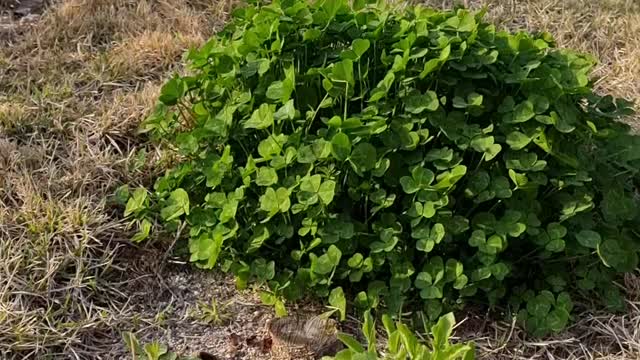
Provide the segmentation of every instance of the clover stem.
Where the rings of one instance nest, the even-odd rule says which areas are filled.
[[[310,130],[311,126],[320,108],[320,107],[329,95],[329,93],[327,92],[321,101],[318,105],[318,106],[315,110],[313,116],[309,121],[309,123],[305,131],[305,132],[307,135]]]

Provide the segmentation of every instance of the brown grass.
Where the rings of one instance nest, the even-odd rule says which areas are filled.
[[[158,156],[154,151],[140,152],[141,138],[134,132],[154,103],[163,79],[179,69],[181,54],[186,48],[203,42],[224,20],[233,0],[59,0],[38,21],[0,31],[0,359],[47,358],[109,359],[121,355],[120,331],[138,328],[136,323],[153,324],[153,315],[135,313],[128,301],[132,270],[141,266],[136,254],[122,253],[130,234],[108,195],[122,182],[145,183],[161,168],[156,162]],[[546,30],[554,34],[560,44],[595,54],[600,59],[598,87],[603,91],[640,102],[640,3],[633,0],[578,1],[574,0],[469,0],[470,6],[488,5],[491,19],[512,29]],[[579,321],[564,334],[545,342],[530,339],[510,324],[488,321],[483,317],[469,315],[458,331],[475,339],[483,358],[514,359],[640,359],[640,274],[627,278],[628,314],[582,314]],[[431,5],[450,6],[452,1],[430,0]]]
[[[211,1],[141,0],[65,0],[55,4],[35,23],[12,28],[0,37],[0,359],[80,358],[85,359],[116,358],[123,352],[119,332],[136,327],[127,289],[132,263],[124,258],[122,249],[130,234],[109,197],[121,182],[142,182],[152,168],[153,156],[149,155],[139,164],[135,129],[154,104],[161,82],[170,72],[179,70],[180,56],[188,47],[198,45],[222,22],[229,4]],[[141,322],[153,321],[153,314],[138,314]]]

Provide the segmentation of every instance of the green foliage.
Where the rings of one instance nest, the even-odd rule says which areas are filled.
[[[210,324],[217,325],[221,325],[227,320],[229,316],[225,311],[228,304],[219,305],[217,300],[214,297],[209,304],[202,302],[198,302],[197,307],[199,312],[196,314],[196,318]]]
[[[195,358],[178,356],[176,353],[169,351],[166,346],[154,341],[143,345],[140,344],[136,336],[132,333],[128,332],[124,332],[122,335],[126,346],[131,355],[132,360],[196,360]]]
[[[376,333],[374,321],[368,310],[365,315],[362,331],[367,342],[367,347],[362,346],[356,339],[346,334],[338,334],[338,338],[344,343],[346,349],[339,352],[333,357],[324,357],[323,360],[370,360],[385,359],[402,360],[406,359],[421,360],[473,360],[475,356],[475,349],[473,343],[465,343],[452,345],[449,341],[455,323],[455,319],[452,313],[444,314],[431,329],[431,338],[428,345],[423,343],[406,325],[400,322],[394,323],[388,315],[383,316],[382,322],[387,333],[387,342],[384,356],[378,355],[376,348]]]
[[[287,0],[269,4],[257,3],[236,10],[226,29],[187,56],[193,75],[172,78],[163,89],[157,109],[142,127],[153,139],[175,153],[178,162],[155,182],[153,190],[120,191],[119,197],[129,196],[124,214],[137,220],[141,229],[135,241],[146,239],[152,224],[158,223],[171,232],[186,224],[191,261],[206,269],[218,265],[236,275],[239,288],[251,281],[268,284],[270,291],[263,298],[285,315],[285,301],[299,299],[310,291],[331,301],[344,317],[341,286],[354,290],[354,304],[365,309],[384,305],[394,314],[404,306],[424,310],[433,321],[443,312],[463,305],[468,298],[494,305],[514,304],[516,309],[525,309],[523,322],[538,335],[557,330],[566,323],[572,309],[558,305],[558,297],[590,296],[618,309],[623,303],[613,280],[638,266],[640,202],[635,194],[640,163],[640,139],[629,135],[627,126],[614,120],[630,112],[627,102],[595,94],[588,78],[595,61],[590,56],[555,48],[550,34],[505,33],[467,10],[439,11],[418,6],[401,11],[381,2],[334,0],[317,1]],[[545,308],[554,320],[542,320]],[[529,290],[544,297],[532,296],[521,296]]]
[[[533,291],[529,290],[523,295],[526,305],[526,309],[521,309],[518,315],[518,319],[525,327],[531,331],[534,336],[543,336],[550,332],[558,332],[564,329],[569,320],[573,304],[568,293],[564,292],[555,297],[552,292],[545,290],[534,296]]]

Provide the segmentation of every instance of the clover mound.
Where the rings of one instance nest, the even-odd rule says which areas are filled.
[[[203,268],[218,266],[235,274],[240,288],[253,281],[269,285],[264,301],[275,305],[279,314],[286,313],[284,303],[314,293],[344,312],[345,302],[364,309],[379,307],[396,315],[401,309],[422,310],[431,318],[473,302],[504,308],[537,336],[562,330],[570,319],[574,300],[586,297],[603,300],[603,306],[619,309],[625,304],[614,280],[638,267],[640,202],[634,194],[640,161],[640,142],[618,118],[631,112],[628,102],[595,93],[590,75],[595,62],[591,56],[557,48],[551,35],[499,31],[480,14],[461,9],[442,11],[418,6],[399,9],[383,2],[334,0],[315,1],[285,0],[268,3],[255,2],[235,10],[226,28],[186,58],[192,74],[171,78],[162,89],[157,108],[143,126],[153,141],[175,156],[175,165],[156,181],[152,190],[138,189],[128,199],[126,214],[140,224],[136,242],[146,239],[154,224],[170,231],[183,227],[191,262]]]

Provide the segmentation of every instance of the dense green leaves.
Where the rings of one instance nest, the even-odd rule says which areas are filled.
[[[285,313],[284,300],[296,300],[313,291],[341,311],[351,296],[364,309],[383,306],[395,314],[409,307],[424,310],[431,319],[474,296],[474,302],[517,307],[522,324],[538,335],[558,330],[570,320],[570,296],[587,296],[617,308],[622,303],[612,281],[638,266],[640,201],[637,195],[640,143],[617,118],[630,111],[625,101],[595,94],[588,79],[594,63],[592,57],[556,47],[549,35],[501,32],[477,15],[463,9],[440,11],[408,6],[403,10],[383,3],[293,0],[284,2],[256,3],[237,9],[227,27],[201,48],[188,53],[189,76],[171,78],[161,90],[159,106],[142,127],[170,156],[172,167],[149,189],[121,192],[118,197],[126,200],[125,215],[137,221],[136,242],[149,237],[154,223],[170,231],[182,230],[193,262],[206,269],[218,265],[236,275],[239,287],[254,279],[269,285],[269,302]]]

